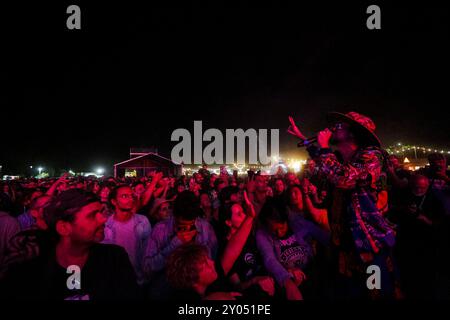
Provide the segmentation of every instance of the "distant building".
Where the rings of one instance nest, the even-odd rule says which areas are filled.
[[[406,157],[405,157],[402,164],[403,168],[408,170],[415,171],[425,167],[428,165],[428,160],[423,158],[414,159],[410,159]],[[401,157],[400,160],[402,160]]]
[[[121,162],[114,165],[114,177],[142,177],[146,176],[153,171],[159,171],[169,176],[180,176],[182,173],[182,166],[174,162],[170,159],[164,157],[158,154],[157,149],[153,148],[130,148],[130,159]]]

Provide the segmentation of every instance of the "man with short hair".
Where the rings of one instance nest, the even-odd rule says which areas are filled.
[[[413,174],[410,179],[408,188],[398,197],[398,201],[393,203],[391,211],[391,216],[398,224],[398,241],[396,249],[400,269],[400,273],[406,298],[421,299],[437,298],[433,289],[437,286],[436,279],[444,280],[438,276],[438,266],[443,265],[442,259],[439,259],[438,249],[449,245],[442,243],[441,235],[445,221],[444,210],[442,204],[431,190],[429,179],[425,176],[418,174]],[[416,270],[421,270],[422,276],[418,278]],[[411,269],[411,264],[416,267]],[[445,255],[448,256],[448,250]]]
[[[450,173],[447,169],[447,161],[446,157],[442,154],[436,153],[428,155],[428,159],[430,166],[428,169],[423,172],[430,180],[432,189],[442,189],[450,187]]]
[[[37,256],[26,262],[11,267],[6,278],[0,287],[0,295],[5,298],[16,299],[88,300],[127,299],[136,298],[137,290],[134,272],[127,255],[124,249],[118,246],[98,243],[104,239],[104,226],[106,218],[101,211],[102,205],[95,195],[81,190],[73,189],[58,194],[44,209],[44,216],[50,232],[54,235],[54,242],[47,247],[39,248]]]

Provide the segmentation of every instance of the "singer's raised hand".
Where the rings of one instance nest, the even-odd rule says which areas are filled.
[[[292,116],[289,116],[289,119],[290,125],[287,130],[288,133],[303,140],[307,139],[305,138],[307,137],[303,135],[295,123],[294,118],[293,120]]]

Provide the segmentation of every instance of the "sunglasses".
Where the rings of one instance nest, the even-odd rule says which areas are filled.
[[[339,130],[343,129],[344,126],[343,123],[336,123],[334,126],[334,130]]]

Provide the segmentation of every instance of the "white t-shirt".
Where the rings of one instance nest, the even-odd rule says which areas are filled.
[[[135,269],[137,268],[136,263],[136,252],[137,248],[136,237],[134,227],[135,229],[135,223],[133,218],[125,222],[121,222],[115,221],[116,226],[115,230],[116,234],[115,243],[116,244],[124,248],[127,252],[129,256],[130,261]]]

